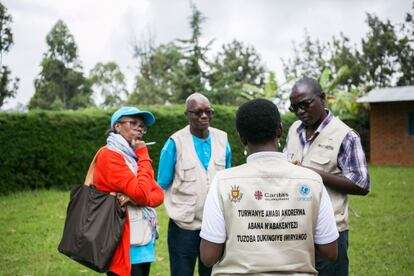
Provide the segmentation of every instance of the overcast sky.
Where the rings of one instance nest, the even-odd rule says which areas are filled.
[[[137,40],[151,33],[155,38],[156,45],[170,42],[177,38],[188,38],[190,34],[188,18],[191,14],[189,0],[2,0],[13,18],[12,31],[14,35],[14,44],[9,53],[2,60],[11,68],[13,76],[18,76],[21,80],[17,97],[8,100],[3,109],[14,108],[18,103],[27,104],[34,93],[34,80],[41,70],[40,65],[43,55],[47,50],[46,35],[60,18],[66,23],[78,46],[79,56],[86,75],[97,62],[116,62],[127,77],[130,90],[136,69],[131,50],[131,42],[135,36]],[[313,39],[328,41],[333,35],[338,36],[342,32],[351,39],[352,44],[359,44],[361,39],[368,31],[365,21],[366,12],[374,13],[382,19],[390,19],[394,24],[403,22],[405,15],[412,7],[413,0],[316,0],[312,1],[298,0],[193,0],[199,9],[208,19],[203,26],[203,44],[215,38],[212,50],[218,50],[222,44],[237,39],[256,48],[267,68],[276,72],[278,80],[283,78],[281,57],[285,60],[292,56],[292,41],[303,41],[305,28]]]

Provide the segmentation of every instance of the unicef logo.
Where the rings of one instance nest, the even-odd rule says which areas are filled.
[[[309,186],[308,186],[304,184],[300,186],[299,191],[301,195],[305,196],[309,194],[310,193],[310,189]]]

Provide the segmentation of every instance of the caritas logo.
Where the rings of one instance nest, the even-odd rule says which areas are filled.
[[[263,193],[259,190],[257,190],[254,194],[254,195],[256,199],[257,200],[261,200],[263,197]]]

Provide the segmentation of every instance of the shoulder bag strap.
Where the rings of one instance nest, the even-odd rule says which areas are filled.
[[[94,171],[96,163],[96,160],[99,154],[104,147],[101,147],[97,152],[92,160],[90,165],[86,176],[84,181],[84,185],[89,186],[92,184],[93,186],[93,181]],[[110,195],[115,196],[116,196],[116,194],[115,192],[111,192]]]
[[[88,186],[92,184],[93,184],[94,169],[95,169],[96,162],[97,156],[98,156],[100,152],[104,147],[103,147],[98,150],[90,164],[87,174],[84,181],[84,185]]]

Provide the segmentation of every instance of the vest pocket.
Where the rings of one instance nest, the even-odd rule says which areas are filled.
[[[330,161],[330,159],[326,157],[320,156],[313,156],[309,159],[313,162],[317,164],[322,167],[326,166]]]
[[[179,177],[178,181],[174,181],[172,187],[173,201],[178,204],[188,204],[193,205],[196,201],[197,192],[196,171],[196,165],[192,162],[188,160],[183,160],[182,166],[179,170]]]
[[[171,215],[171,218],[174,220],[179,222],[190,223],[194,221],[195,213],[195,206],[181,205],[177,205],[174,207],[176,207],[173,215]]]
[[[195,166],[194,162],[185,162],[184,160],[181,170],[181,177],[182,181],[195,181],[196,179],[196,164]]]
[[[196,201],[196,197],[197,199],[196,193],[190,194],[185,194],[181,192],[177,189],[176,192],[171,198],[171,200],[174,206],[174,214],[170,217],[174,220],[176,220],[182,222],[192,222],[194,219],[195,215]]]
[[[172,189],[172,193],[178,197],[187,197],[196,196],[197,192],[197,189],[195,179],[193,180],[195,181],[183,181],[180,183],[174,183]]]

